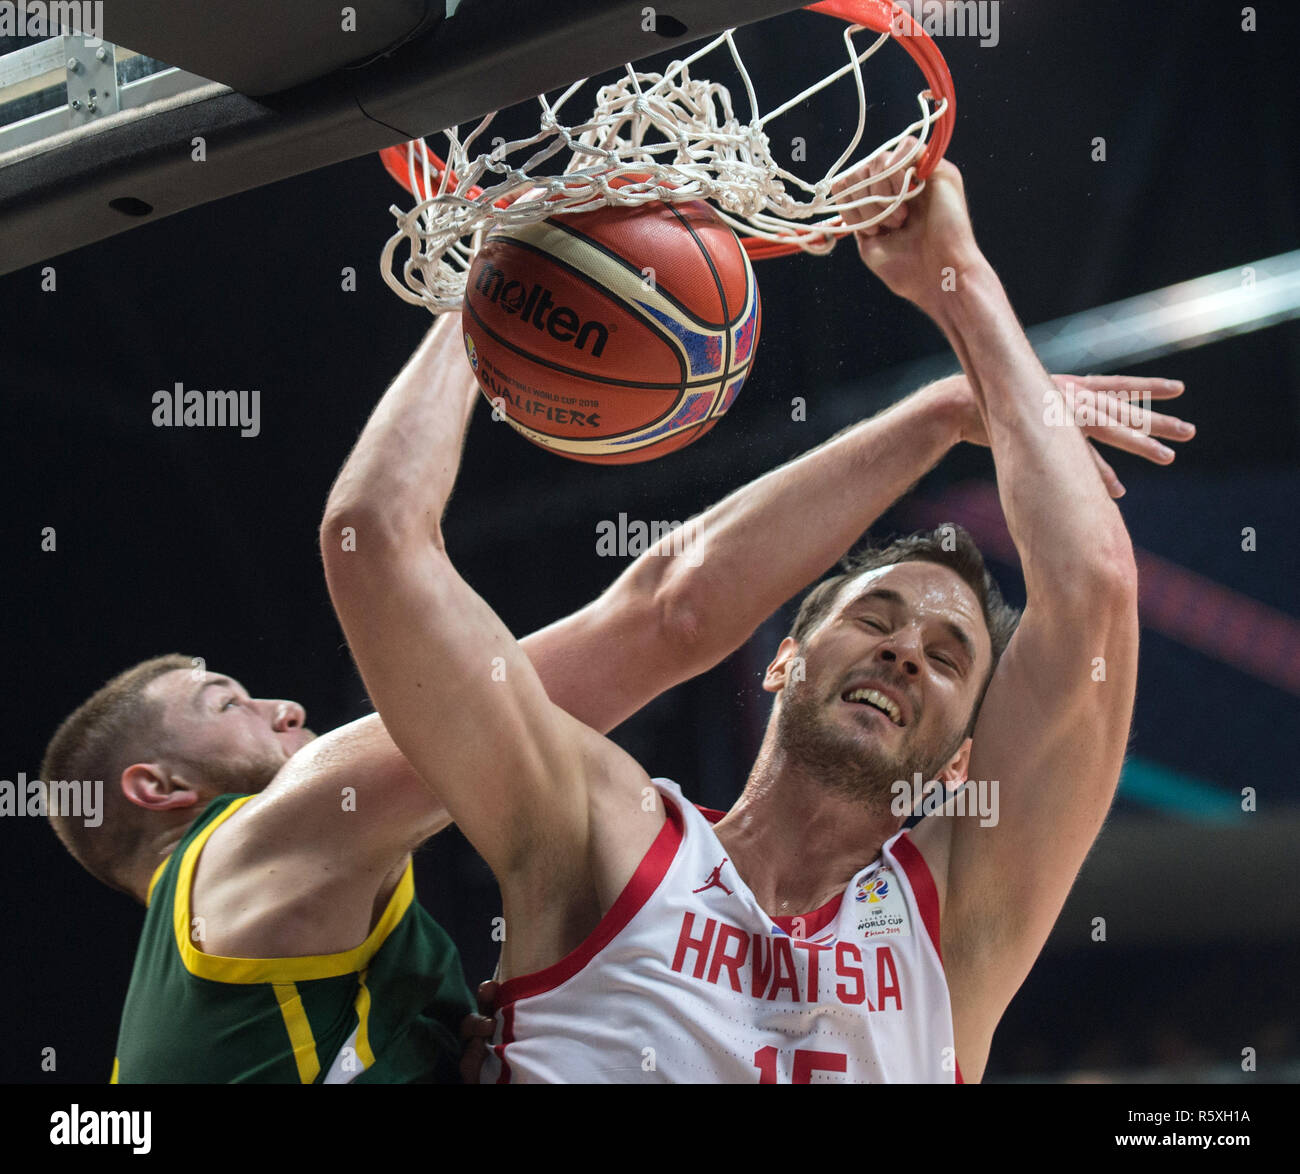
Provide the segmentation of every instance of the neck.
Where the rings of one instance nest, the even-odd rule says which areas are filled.
[[[899,830],[903,822],[887,808],[880,809],[828,787],[814,772],[776,745],[770,729],[740,798],[714,829],[740,874],[765,911],[781,917],[812,912],[841,892],[856,873],[879,856],[881,846]]]
[[[185,822],[159,829],[144,837],[132,864],[123,877],[123,887],[142,904],[146,904],[150,882],[158,868],[175,850],[194,822],[192,817]]]

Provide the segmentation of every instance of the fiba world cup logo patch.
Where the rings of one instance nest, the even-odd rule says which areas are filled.
[[[864,879],[858,882],[856,897],[857,902],[866,902],[872,904],[878,904],[889,895],[889,885],[887,880],[881,876],[870,879]]]
[[[479,365],[479,361],[476,348],[471,336],[467,332],[464,336],[467,355],[472,369],[477,372]]]
[[[857,929],[864,939],[886,937],[910,937],[912,932],[907,904],[899,887],[899,882],[887,866],[857,880],[854,892],[855,899],[859,906]]]

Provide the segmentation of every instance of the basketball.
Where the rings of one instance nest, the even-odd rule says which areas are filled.
[[[654,203],[565,215],[518,227],[498,227],[488,234],[469,272],[462,321],[467,355],[483,393],[518,432],[537,445],[570,458],[593,463],[624,464],[652,460],[691,443],[709,431],[731,406],[750,370],[760,327],[760,299],[751,264],[735,233],[702,201],[677,204]]]

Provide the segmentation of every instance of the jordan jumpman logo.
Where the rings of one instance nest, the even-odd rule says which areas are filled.
[[[722,884],[720,878],[720,874],[723,867],[727,862],[727,858],[724,859],[710,874],[704,885],[692,891],[694,893],[700,893],[715,887],[721,888],[728,895],[732,895],[732,891]]]

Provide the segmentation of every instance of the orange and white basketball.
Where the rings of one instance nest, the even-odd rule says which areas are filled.
[[[581,461],[614,464],[648,461],[691,443],[710,430],[733,403],[751,368],[761,317],[759,294],[749,259],[734,232],[704,202],[654,203],[557,216],[531,225],[493,229],[470,268],[462,320],[467,353],[484,394],[526,438],[549,450]]]

